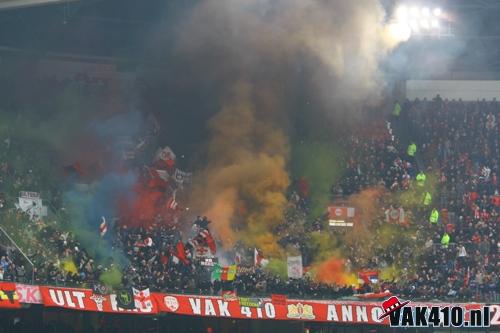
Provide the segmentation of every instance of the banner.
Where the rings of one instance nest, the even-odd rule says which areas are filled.
[[[285,295],[275,295],[271,298],[239,298],[233,293],[225,293],[224,297],[149,293],[145,290],[137,291],[134,300],[142,303],[141,308],[128,311],[117,306],[116,294],[106,295],[95,294],[89,289],[82,289],[24,285],[11,283],[0,283],[0,288],[8,291],[15,287],[18,302],[11,303],[0,299],[0,307],[20,307],[20,303],[38,303],[38,294],[42,297],[41,302],[47,307],[60,307],[68,309],[99,312],[133,314],[156,314],[163,312],[184,315],[208,317],[243,319],[296,320],[315,322],[330,322],[352,324],[372,324],[389,325],[388,317],[381,320],[377,319],[384,313],[382,306],[382,300],[388,294],[370,294],[380,298],[380,301],[371,300],[357,301],[332,301],[287,299]],[[443,303],[415,302],[411,301],[412,306],[438,306],[443,307],[460,306],[469,311],[475,309],[480,309],[486,304],[470,303]],[[500,309],[499,305],[494,304],[489,306],[492,313],[491,325],[499,325]]]
[[[105,295],[95,294],[89,289],[83,289],[65,288],[40,286],[40,291],[42,296],[43,304],[49,307],[59,307],[76,310],[115,313],[140,314],[154,314],[158,313],[158,308],[152,298],[147,302],[143,302],[143,306],[137,309],[132,310],[128,310],[118,307],[118,303],[115,294]]]
[[[379,279],[378,278],[378,270],[362,270],[358,272],[358,278],[367,284],[378,283]]]
[[[391,207],[385,211],[386,218],[386,222],[389,223],[404,224],[405,222],[405,213],[403,208],[402,207],[398,208],[393,208]]]
[[[19,299],[19,296],[16,290],[16,286],[15,283],[5,282],[0,282],[0,308],[20,308],[21,306]]]
[[[285,305],[274,304],[270,299],[261,299],[260,307],[253,307],[241,305],[241,297],[239,302],[225,300],[221,297],[209,297],[199,296],[154,294],[160,311],[185,315],[241,319],[299,320],[321,322],[330,322],[354,324],[370,324],[389,325],[388,316],[382,320],[377,319],[384,313],[381,307],[381,303],[370,302],[340,301],[318,301],[296,300],[287,300]],[[482,304],[459,304],[470,310],[481,308]],[[411,303],[415,305],[432,305],[429,303]],[[451,304],[438,304],[442,306],[451,306]]]
[[[354,218],[355,214],[355,208],[353,207],[332,206],[331,206],[328,207],[329,219],[343,220],[348,219]]]
[[[303,274],[302,257],[303,256],[296,256],[290,257],[291,256],[287,257],[287,268],[288,278],[294,279],[298,279],[302,278]]]
[[[286,305],[287,298],[286,295],[278,294],[271,294],[271,302],[276,305]]]
[[[43,303],[39,287],[38,286],[22,284],[16,283],[16,290],[19,297],[19,303],[36,304],[43,304]]]
[[[125,289],[117,290],[115,294],[116,294],[116,298],[117,304],[120,308],[124,309],[131,310],[136,308],[134,297],[134,295],[132,289],[128,288],[129,289]]]
[[[31,220],[41,217],[47,216],[47,207],[43,205],[42,200],[39,193],[37,192],[24,191],[20,191],[18,202],[14,204],[16,208],[21,210],[29,215]]]
[[[239,296],[238,300],[241,307],[259,308],[262,307],[263,304],[262,299],[258,298],[240,297]]]
[[[38,192],[24,191],[20,191],[19,196],[19,197],[27,199],[36,199],[40,198],[40,194]]]
[[[328,206],[328,211],[329,225],[335,227],[353,227],[354,223],[355,211],[355,207]]]

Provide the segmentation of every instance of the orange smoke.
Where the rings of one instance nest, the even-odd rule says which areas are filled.
[[[237,193],[235,188],[227,188],[220,192],[215,198],[211,207],[203,214],[208,217],[212,221],[216,221],[213,224],[213,228],[222,242],[222,246],[227,249],[232,247],[235,243],[236,239],[233,231],[231,228],[231,222],[235,209],[237,197]]]
[[[320,282],[326,283],[330,283],[340,285],[354,285],[358,284],[358,282],[355,273],[345,272],[345,263],[343,259],[333,258],[324,261],[317,266],[316,267],[316,280]]]

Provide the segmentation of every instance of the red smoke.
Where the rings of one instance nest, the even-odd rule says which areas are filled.
[[[145,181],[144,179],[140,179],[134,188],[134,196],[120,200],[119,210],[120,216],[120,224],[135,227],[147,227],[157,223],[171,225],[175,222],[175,216],[178,212],[178,210],[173,210],[168,207],[167,203],[170,196],[161,187],[155,186],[149,182]]]

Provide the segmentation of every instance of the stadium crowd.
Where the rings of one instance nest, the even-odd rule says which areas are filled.
[[[406,208],[410,227],[416,229],[418,252],[400,242],[395,242],[389,251],[374,251],[372,258],[361,258],[354,254],[347,257],[346,266],[379,268],[401,263],[403,272],[396,278],[365,284],[358,289],[348,285],[336,285],[314,282],[307,273],[302,279],[283,279],[254,264],[254,249],[242,249],[239,253],[252,258],[251,262],[241,263],[234,281],[211,280],[210,268],[203,266],[192,257],[195,244],[182,242],[188,235],[192,241],[200,232],[210,229],[207,223],[194,223],[197,227],[183,235],[175,226],[159,226],[148,229],[116,226],[108,233],[114,237],[113,250],[122,252],[127,263],[122,276],[123,284],[181,293],[219,294],[225,290],[233,290],[242,295],[266,295],[277,293],[306,298],[340,298],[362,292],[375,292],[387,290],[404,297],[425,299],[440,298],[498,301],[499,294],[498,233],[498,213],[500,202],[497,183],[500,129],[498,125],[499,104],[495,101],[470,103],[458,101],[445,101],[438,97],[432,101],[407,101],[392,118],[388,126],[367,138],[350,137],[342,144],[354,153],[345,160],[346,170],[342,178],[332,186],[332,198],[345,197],[370,187],[383,186],[391,193],[412,192],[419,202]],[[119,264],[111,258],[96,263],[72,232],[59,230],[54,222],[43,218],[32,221],[8,202],[3,201],[2,214],[9,215],[18,222],[17,228],[7,228],[12,238],[23,240],[21,246],[34,265],[33,274],[35,284],[90,285],[99,280],[100,276]],[[309,262],[305,237],[296,237],[289,225],[305,224],[305,231],[325,232],[327,222],[320,219],[308,222],[307,191],[303,190],[299,179],[296,188],[289,195],[290,204],[285,214],[285,221],[275,231],[281,237],[280,245],[287,246],[292,245],[302,252],[305,264]],[[0,280],[30,282],[28,261],[3,239],[5,246],[0,248]],[[14,176],[24,180],[35,176],[21,177],[8,169],[8,161],[3,161],[7,166],[0,169],[2,182]],[[385,211],[390,202],[384,202],[384,207],[377,217],[377,223],[386,224]],[[401,124],[411,128],[406,137],[396,135]],[[415,144],[417,151],[406,147],[406,143],[410,145]]]

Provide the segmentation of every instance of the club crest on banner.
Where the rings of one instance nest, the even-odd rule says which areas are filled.
[[[89,298],[94,301],[97,307],[98,312],[99,311],[103,311],[103,302],[107,300],[106,299],[103,295],[96,294],[94,294]]]
[[[132,294],[130,290],[118,290],[116,293],[116,298],[118,306],[124,309],[135,309],[135,302]]]
[[[176,312],[179,308],[179,303],[176,297],[170,296],[165,296],[164,299],[164,303],[167,308],[173,312]]]
[[[288,318],[297,319],[315,319],[314,311],[312,306],[307,304],[297,303],[299,304],[289,304],[287,308],[288,311],[287,316]]]

